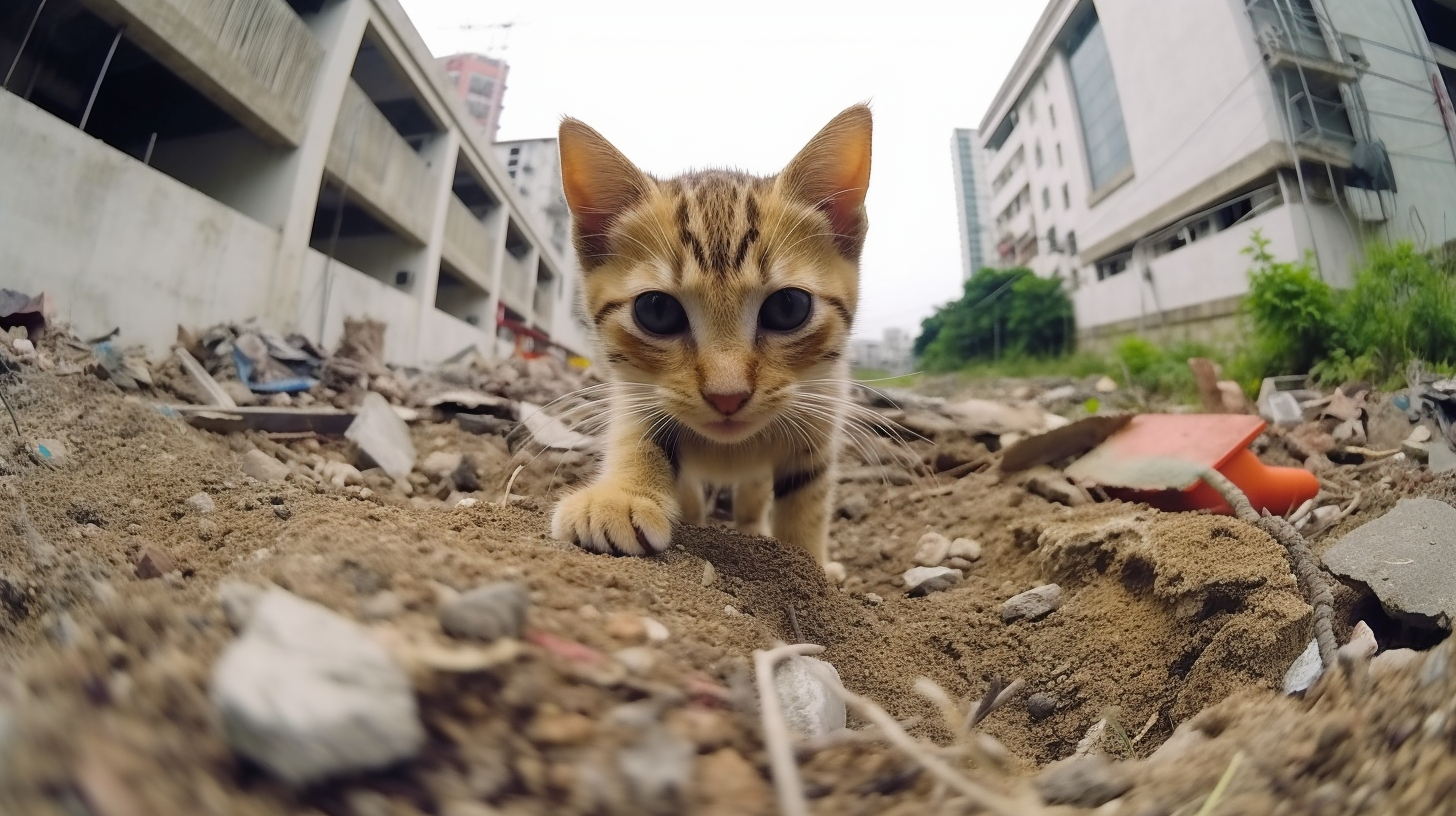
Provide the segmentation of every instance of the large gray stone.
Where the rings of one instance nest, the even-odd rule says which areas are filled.
[[[301,786],[339,775],[384,767],[415,756],[425,738],[409,678],[377,641],[358,625],[321,606],[274,587],[260,598],[243,634],[228,646],[214,668],[211,697],[221,716],[224,734],[231,747],[289,784]]]
[[[1456,508],[1438,500],[1420,498],[1400,500],[1391,511],[1351,532],[1324,554],[1323,562],[1333,573],[1367,584],[1377,596],[1388,613],[1413,625],[1428,628],[1438,627],[1449,630],[1456,613]]]

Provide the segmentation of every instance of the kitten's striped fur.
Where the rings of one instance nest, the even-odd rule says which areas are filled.
[[[868,108],[859,104],[838,115],[776,176],[765,178],[712,169],[660,181],[640,171],[595,131],[575,119],[565,119],[559,131],[563,178],[582,270],[585,306],[597,332],[598,358],[615,382],[602,471],[591,485],[563,499],[554,511],[553,534],[594,551],[634,554],[658,553],[670,545],[672,523],[702,524],[705,520],[703,485],[736,485],[733,501],[737,528],[804,547],[823,563],[847,382],[845,350],[858,299],[858,263],[866,226],[863,206],[870,166],[871,120]],[[657,311],[636,301],[668,295],[686,313],[686,330],[661,335],[647,326],[673,328],[670,302]],[[801,313],[802,298],[784,290],[807,292],[810,312],[802,326],[782,330]]]

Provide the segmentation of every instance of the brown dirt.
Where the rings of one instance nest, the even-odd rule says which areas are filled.
[[[4,384],[28,438],[61,438],[71,457],[62,469],[37,466],[8,440],[0,454],[0,752],[8,713],[17,729],[0,769],[0,811],[51,814],[445,813],[641,813],[611,759],[640,734],[631,713],[646,705],[700,753],[696,783],[666,812],[769,813],[767,762],[758,727],[749,656],[781,639],[821,643],[847,686],[915,724],[912,733],[941,743],[950,738],[936,709],[911,689],[917,677],[930,677],[957,700],[979,700],[993,678],[1024,681],[1024,690],[980,727],[1010,751],[1004,771],[980,770],[1007,785],[1070,753],[1092,723],[1110,716],[1146,758],[1184,722],[1210,738],[1176,761],[1124,763],[1137,782],[1121,813],[1168,813],[1208,793],[1236,750],[1254,757],[1219,813],[1255,813],[1279,797],[1346,808],[1286,812],[1421,812],[1451,787],[1452,680],[1420,688],[1415,670],[1383,676],[1372,692],[1330,682],[1315,702],[1281,698],[1271,692],[1309,637],[1308,610],[1276,543],[1231,518],[1165,514],[1120,502],[1069,508],[1048,502],[993,472],[842,486],[868,500],[867,516],[835,521],[831,551],[850,577],[836,588],[803,553],[720,529],[684,529],[672,551],[654,560],[598,556],[549,540],[547,511],[553,491],[577,478],[585,465],[548,454],[533,461],[513,490],[530,498],[505,508],[496,505],[515,462],[501,439],[425,423],[413,428],[421,458],[438,449],[466,452],[480,471],[479,506],[452,509],[420,478],[407,498],[381,475],[365,473],[369,490],[320,486],[296,474],[285,484],[259,485],[237,469],[242,454],[254,446],[296,466],[349,455],[340,441],[273,441],[260,434],[219,435],[191,429],[146,401],[63,365],[49,373],[30,367]],[[533,601],[524,653],[508,665],[469,674],[412,666],[430,741],[421,757],[401,768],[293,793],[233,756],[221,737],[207,692],[213,660],[234,636],[216,599],[223,579],[276,584],[357,620],[373,595],[393,592],[403,611],[367,624],[388,641],[421,640],[450,647],[435,618],[441,591],[507,578],[527,588]],[[822,750],[803,765],[816,813],[921,813],[940,798],[902,755],[880,745]],[[925,531],[977,539],[985,550],[964,581],[945,592],[910,599],[899,580]],[[1456,496],[1456,482],[1391,464],[1340,478],[1361,479],[1367,502],[1333,534],[1376,516],[1400,495]],[[652,667],[630,672],[610,655],[638,642],[618,614],[651,615],[671,632]],[[999,609],[1008,597],[1048,581],[1062,585],[1064,605],[1041,622],[1004,624]],[[158,579],[138,579],[134,564],[148,548],[173,558],[178,572]],[[1024,702],[1032,692],[1055,698],[1055,714],[1033,722]],[[1340,635],[1369,604],[1345,589]],[[201,517],[186,504],[200,490],[212,495],[217,511]],[[1412,721],[1436,736],[1389,745]],[[1445,787],[1407,791],[1426,767]],[[1351,811],[1351,790],[1389,807]],[[963,442],[956,461],[995,458]],[[748,777],[726,786],[717,770],[745,768]],[[1127,747],[1110,735],[1102,746],[1119,757]]]

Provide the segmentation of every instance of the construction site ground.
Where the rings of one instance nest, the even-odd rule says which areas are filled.
[[[1384,649],[1411,646],[1426,652],[1333,669],[1305,696],[1282,695],[1283,676],[1310,640],[1310,613],[1281,547],[1261,531],[1226,516],[1162,513],[1120,502],[1062,505],[1027,489],[1031,475],[1001,476],[996,454],[971,438],[903,442],[908,461],[848,461],[829,553],[844,571],[835,583],[803,552],[720,528],[683,528],[663,556],[614,559],[550,539],[552,500],[592,472],[587,456],[508,445],[504,436],[467,433],[455,423],[412,423],[419,458],[440,450],[470,457],[479,490],[447,496],[427,485],[404,493],[373,472],[342,488],[297,477],[269,484],[243,475],[242,456],[255,448],[294,469],[352,458],[344,440],[201,431],[158,409],[163,400],[63,366],[25,366],[4,385],[24,437],[62,440],[65,462],[33,463],[4,416],[0,525],[0,811],[18,814],[439,814],[444,815],[621,813],[766,814],[778,811],[753,678],[752,653],[780,642],[821,644],[847,689],[881,706],[967,779],[1006,796],[1012,813],[1231,814],[1447,813],[1456,806],[1456,659],[1445,644],[1390,620],[1363,590],[1336,584],[1337,638],[1365,619]],[[280,587],[362,624],[406,663],[427,738],[416,758],[389,768],[293,788],[236,754],[223,735],[210,691],[221,652],[238,636],[218,597],[226,581]],[[799,767],[811,811],[823,814],[979,813],[985,804],[940,782],[919,760],[869,730],[860,737],[799,744]],[[531,596],[525,631],[516,649],[457,666],[460,645],[440,630],[441,599],[491,581],[513,581]],[[1364,496],[1356,511],[1310,536],[1315,554],[1404,497],[1456,498],[1456,481],[1400,460],[1327,472],[1326,478]],[[902,579],[927,531],[978,542],[982,553],[951,588],[910,598]],[[968,735],[953,733],[942,710],[916,688],[927,677],[965,712],[995,683],[1020,687]],[[1004,601],[1048,582],[1062,587],[1062,605],[1041,620],[1002,622]],[[1056,780],[1056,772],[1099,721],[1088,779]]]

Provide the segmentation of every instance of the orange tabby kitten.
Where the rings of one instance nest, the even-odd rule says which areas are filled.
[[[574,119],[563,120],[559,136],[562,172],[582,274],[586,310],[595,324],[600,361],[614,383],[602,470],[593,483],[561,500],[554,511],[553,535],[594,551],[644,555],[668,548],[673,523],[704,524],[704,484],[735,485],[733,504],[737,529],[804,547],[823,563],[848,382],[845,349],[858,299],[858,264],[867,224],[864,208],[871,158],[871,114],[860,104],[839,114],[776,176],[765,178],[714,169],[661,180],[642,172],[593,129]]]

